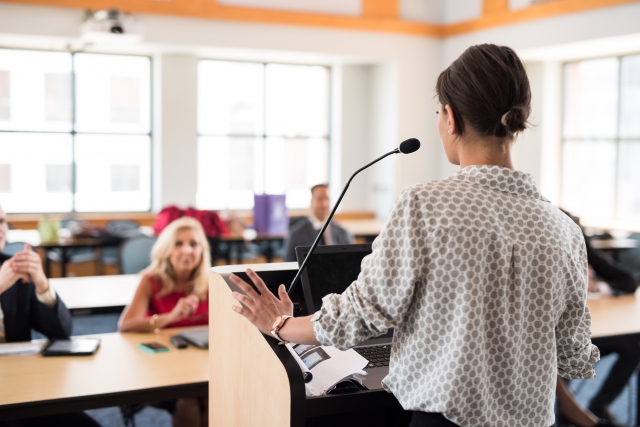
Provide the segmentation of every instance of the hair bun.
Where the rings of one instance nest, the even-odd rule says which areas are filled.
[[[522,107],[517,106],[511,108],[508,112],[503,115],[501,119],[501,124],[506,128],[509,133],[515,133],[523,131],[527,128],[527,119],[529,115],[529,111],[525,111]]]

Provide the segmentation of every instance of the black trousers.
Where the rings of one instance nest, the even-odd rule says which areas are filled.
[[[607,377],[596,394],[592,399],[590,403],[589,408],[598,412],[613,402],[623,390],[628,381],[640,362],[640,343],[636,340],[628,340],[627,342],[621,343],[598,345],[602,356],[614,353],[618,354],[618,359],[613,366]]]
[[[413,414],[411,422],[409,427],[459,427],[458,425],[452,422],[447,419],[440,413],[431,413],[415,411]]]
[[[78,412],[74,413],[69,413],[53,415],[10,421],[0,422],[0,427],[84,427],[100,427],[100,424],[83,412]]]

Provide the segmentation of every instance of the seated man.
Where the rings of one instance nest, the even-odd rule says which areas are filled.
[[[70,313],[62,301],[57,297],[43,271],[40,256],[25,243],[25,250],[16,253],[13,257],[0,253],[0,343],[4,342],[27,341],[31,339],[31,329],[35,329],[49,338],[67,338],[71,335],[72,321]],[[0,252],[4,249],[6,243],[7,225],[5,212],[0,209]]]
[[[13,257],[0,253],[0,342],[31,341],[31,329],[35,329],[49,338],[69,339],[72,329],[72,321],[70,312],[50,286],[42,268],[40,256],[26,243],[24,250],[16,253]],[[8,425],[15,426],[78,426],[93,427],[100,425],[84,413],[70,413],[13,421]],[[8,225],[5,212],[0,208],[0,252],[5,248]],[[6,425],[0,420],[0,426]]]
[[[331,210],[328,185],[324,184],[319,184],[311,188],[311,214],[309,217],[300,219],[291,227],[288,238],[285,243],[285,261],[296,261],[295,247],[300,246],[308,246],[312,245],[321,228],[328,217]],[[353,238],[345,229],[341,227],[333,220],[327,228],[319,244],[322,245],[336,245],[353,243]]]

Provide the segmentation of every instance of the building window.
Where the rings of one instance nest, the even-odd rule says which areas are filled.
[[[149,211],[151,206],[151,62],[149,57],[0,49],[0,151],[2,158],[0,169],[0,206],[9,213],[58,212]]]
[[[637,166],[640,162],[640,111],[640,55],[634,55],[583,61],[565,64],[564,69],[565,92],[562,155],[562,206],[575,215],[594,221],[618,220],[640,221],[640,172]]]
[[[309,189],[312,185],[327,182],[329,165],[329,69],[322,66],[311,66],[200,60],[198,67],[198,175],[197,206],[206,209],[252,209],[254,194],[286,194],[288,208],[305,208],[309,206],[310,196]]]

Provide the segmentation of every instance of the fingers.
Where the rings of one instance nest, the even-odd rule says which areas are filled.
[[[237,286],[247,295],[251,297],[256,298],[260,296],[255,290],[254,288],[239,277],[233,274],[230,276],[230,280]]]
[[[231,309],[247,318],[251,323],[255,323],[255,315],[251,311],[246,308],[241,306],[233,305]]]
[[[288,294],[284,285],[282,284],[281,284],[278,289],[278,292],[280,300],[284,303],[292,303],[292,302]]]
[[[233,292],[232,295],[235,299],[248,308],[252,311],[255,311],[256,307],[256,301],[255,301],[246,295],[237,292]]]
[[[262,296],[266,296],[271,295],[271,291],[269,291],[269,290],[262,279],[258,276],[256,272],[250,269],[247,269],[246,272],[249,277],[252,281],[258,290],[258,291],[261,295]]]
[[[25,242],[24,249],[25,251],[30,252],[31,252],[31,248],[30,244],[26,243]]]

